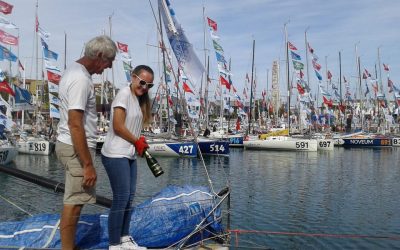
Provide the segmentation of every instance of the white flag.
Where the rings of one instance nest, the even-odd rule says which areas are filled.
[[[9,21],[9,20],[2,16],[0,16],[0,27],[2,27],[12,29],[17,29],[18,27]]]

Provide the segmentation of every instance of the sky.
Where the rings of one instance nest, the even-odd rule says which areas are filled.
[[[204,63],[205,53],[210,54],[212,78],[216,78],[217,72],[216,61],[208,28],[204,33],[203,7],[205,15],[217,22],[219,41],[225,52],[225,58],[231,60],[232,82],[240,94],[243,90],[246,73],[251,75],[253,39],[255,43],[255,64],[258,96],[267,86],[267,72],[269,72],[269,89],[271,84],[271,69],[273,60],[279,60],[281,66],[280,87],[282,91],[286,90],[284,52],[284,24],[287,23],[288,40],[297,47],[303,63],[305,63],[305,42],[304,37],[306,29],[308,41],[318,56],[324,74],[326,66],[332,72],[334,81],[338,81],[339,69],[339,50],[342,56],[342,73],[349,81],[354,90],[357,80],[355,46],[360,57],[362,70],[366,69],[373,74],[378,60],[378,47],[380,54],[380,61],[390,66],[390,78],[400,88],[400,33],[396,23],[400,16],[400,0],[338,0],[332,1],[296,0],[170,0],[178,20],[184,29],[200,60]],[[58,66],[63,69],[65,57],[67,65],[81,57],[84,44],[94,36],[111,33],[112,40],[128,44],[133,66],[145,63],[154,69],[156,85],[160,80],[160,54],[157,46],[158,37],[155,20],[148,0],[39,0],[38,13],[40,27],[51,34],[48,43],[50,50],[59,53]],[[19,34],[20,42],[18,48],[12,47],[12,51],[19,56],[24,64],[27,78],[35,78],[35,56],[34,35],[36,0],[5,0],[10,4],[14,5],[13,12],[5,17],[17,26],[18,30],[0,28],[9,33],[15,35]],[[127,84],[120,59],[114,63],[114,80],[119,88]],[[310,86],[315,91],[318,82],[310,67]],[[103,77],[112,81],[112,73],[110,69]],[[384,86],[387,86],[386,73],[381,69]],[[0,65],[4,71],[9,67],[9,63],[3,62]],[[65,33],[67,35],[66,56],[64,50]],[[157,0],[150,0],[154,8],[157,9]],[[96,76],[94,82],[104,79]]]

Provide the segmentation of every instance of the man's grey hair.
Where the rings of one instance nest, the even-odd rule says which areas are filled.
[[[105,59],[110,59],[115,58],[115,56],[117,52],[117,48],[114,41],[109,37],[105,35],[101,35],[103,36],[98,36],[92,39],[86,44],[85,49],[84,55],[90,59],[94,59],[99,55],[97,54],[102,53],[102,58]]]

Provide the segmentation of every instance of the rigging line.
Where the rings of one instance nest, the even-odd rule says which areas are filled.
[[[295,236],[314,237],[321,237],[342,238],[363,238],[378,239],[399,240],[400,240],[400,236],[396,236],[374,235],[370,235],[348,234],[337,234],[315,233],[293,232],[268,231],[256,230],[248,230],[234,229],[232,230],[227,230],[230,232],[237,234],[256,234],[277,235]]]
[[[27,214],[32,217],[33,215],[28,212],[11,201],[1,195],[0,194],[0,198],[1,198],[18,209],[23,212]]]
[[[195,141],[195,142],[200,153],[200,158],[207,177],[210,188],[213,193],[216,194],[213,184],[208,171],[202,154],[200,148],[198,141],[197,134],[194,129],[192,123],[190,122],[188,124]],[[186,101],[183,97],[182,99],[183,109],[185,114],[189,121],[191,120],[190,115],[189,117],[188,110]],[[151,0],[149,0],[149,2],[155,21],[157,24],[157,29],[160,34],[162,34],[161,31],[160,27],[157,20]],[[175,82],[178,82],[177,77],[173,69],[172,72]],[[177,90],[182,98],[183,95],[181,88],[178,87]],[[168,63],[169,63],[172,68],[172,64],[171,59],[167,56]],[[165,45],[162,36],[161,39],[163,49],[165,49]]]

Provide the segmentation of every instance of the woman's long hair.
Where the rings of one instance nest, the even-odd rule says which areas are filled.
[[[139,103],[143,116],[143,125],[145,126],[151,123],[152,118],[151,109],[151,103],[149,95],[149,94],[148,90],[146,93],[141,96],[138,96],[138,99]],[[131,76],[136,75],[138,76],[142,71],[146,71],[152,74],[154,79],[154,73],[152,69],[148,66],[144,65],[138,65],[132,70],[131,75]]]

